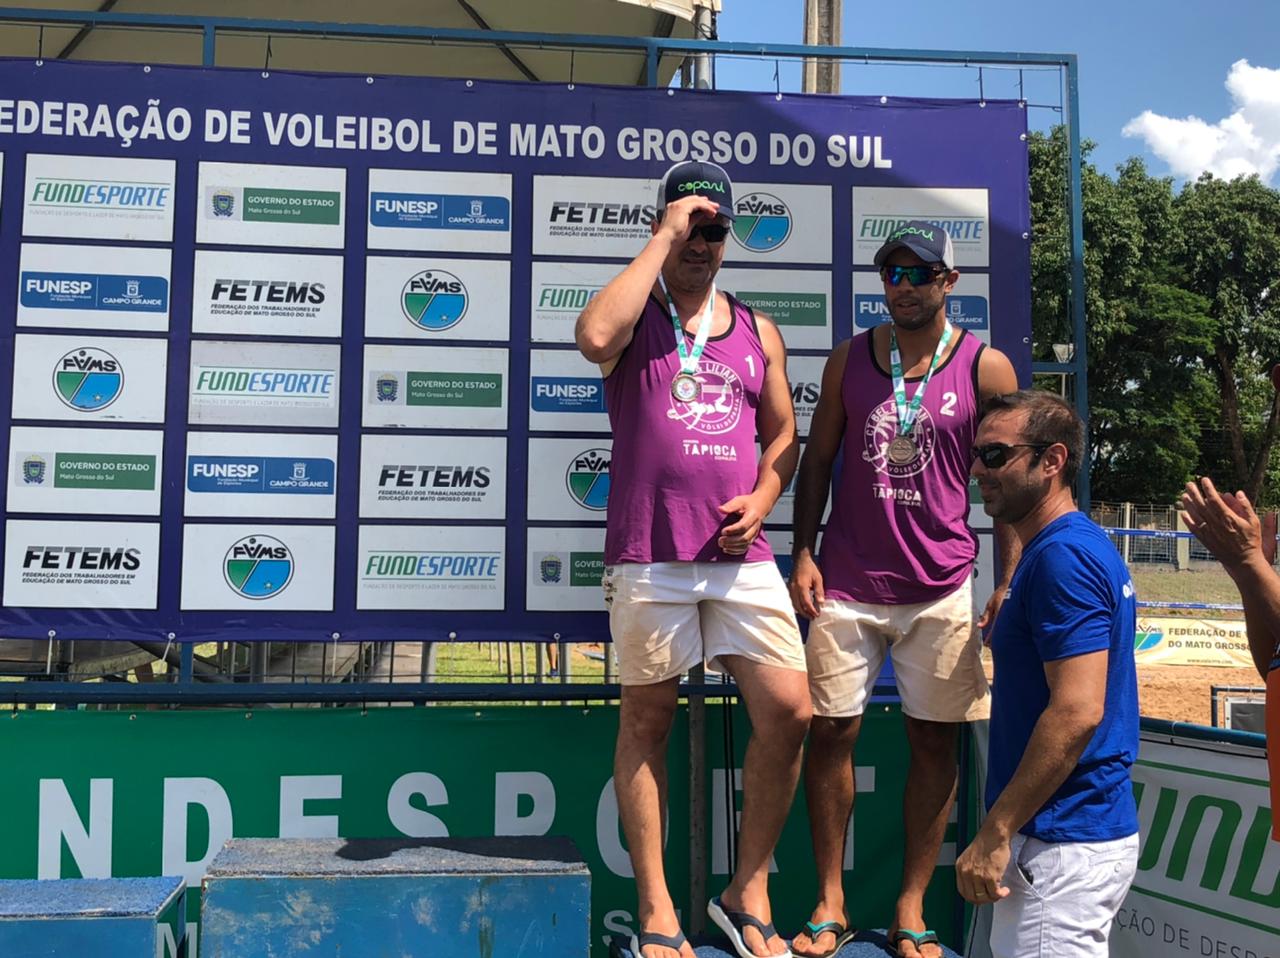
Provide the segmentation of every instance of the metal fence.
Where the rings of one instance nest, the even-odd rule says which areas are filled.
[[[1090,517],[1107,532],[1109,537],[1127,563],[1148,563],[1178,565],[1183,561],[1216,561],[1210,552],[1186,530],[1179,519],[1177,507],[1154,504],[1122,503],[1094,501],[1090,509]],[[1180,539],[1189,543],[1189,554],[1180,560],[1178,554],[1178,546]]]

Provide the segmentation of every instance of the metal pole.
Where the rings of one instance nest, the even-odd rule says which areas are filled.
[[[216,61],[215,53],[216,47],[216,28],[211,24],[207,24],[203,30],[202,65],[209,67],[216,66]]]
[[[712,11],[710,6],[699,3],[695,6],[694,15],[694,34],[696,39],[707,40],[712,38]],[[711,70],[710,55],[705,52],[699,52],[693,57],[694,65],[694,79],[693,86],[697,89],[711,89]]]
[[[689,850],[690,902],[686,924],[690,934],[701,934],[706,931],[707,872],[706,731],[706,714],[705,697],[691,696],[688,702],[688,729],[690,748],[689,771]],[[702,685],[705,681],[705,671],[702,663],[689,670],[689,684]],[[727,768],[726,775],[732,775],[732,768]]]
[[[1067,94],[1067,125],[1069,140],[1069,178],[1068,211],[1071,263],[1071,308],[1074,344],[1075,403],[1077,411],[1085,425],[1085,454],[1078,479],[1077,494],[1079,508],[1087,514],[1090,508],[1091,496],[1089,461],[1089,436],[1085,292],[1083,258],[1082,183],[1078,75],[1078,61],[1074,55],[1069,55],[1066,62]]]

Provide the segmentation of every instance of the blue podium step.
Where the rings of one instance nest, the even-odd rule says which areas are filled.
[[[182,878],[142,878],[33,880],[0,880],[0,956],[22,956],[26,958],[63,958],[67,956],[92,955],[96,958],[181,958],[185,953],[185,893]]]
[[[568,838],[510,838],[378,840],[304,839],[250,839],[229,841],[211,864],[203,882],[200,958],[269,958],[294,954],[340,955],[344,958],[486,958],[512,954],[528,958],[575,958],[589,953],[590,875],[586,865]]]
[[[884,930],[863,930],[850,942],[843,946],[833,958],[883,958],[894,954]],[[690,939],[698,958],[738,958],[736,953],[723,937]],[[628,943],[615,938],[611,945],[611,958],[639,958],[632,953]],[[959,954],[943,946],[944,958],[962,958]]]

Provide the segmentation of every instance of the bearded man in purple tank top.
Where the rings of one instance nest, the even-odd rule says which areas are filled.
[[[892,321],[838,345],[828,360],[795,493],[794,565],[790,585],[796,611],[812,620],[806,647],[814,714],[804,774],[819,887],[818,901],[804,930],[791,944],[797,955],[828,956],[851,936],[842,883],[847,833],[854,798],[853,753],[863,712],[887,652],[892,659],[911,751],[903,807],[905,842],[902,882],[889,937],[903,958],[936,958],[943,952],[924,915],[924,895],[935,866],[955,796],[959,723],[988,718],[991,698],[981,661],[981,628],[993,621],[1017,559],[1017,538],[1002,524],[995,525],[1004,567],[998,586],[975,624],[971,585],[978,538],[968,526],[968,478],[982,401],[1018,388],[1009,359],[947,323],[945,300],[958,280],[950,236],[936,225],[912,220],[894,231],[876,255]],[[817,533],[832,481],[833,465],[839,453],[844,456],[820,553],[815,560]]]
[[[803,649],[791,602],[761,527],[795,470],[798,445],[782,340],[773,323],[714,287],[733,210],[732,187],[724,169],[707,162],[684,162],[671,168],[660,183],[651,239],[637,258],[599,292],[577,320],[576,340],[585,357],[601,366],[613,437],[603,586],[623,689],[614,767],[617,800],[636,880],[639,909],[631,948],[636,958],[693,958],[666,884],[662,858],[668,736],[676,709],[680,675],[704,661],[734,675],[754,729],[743,770],[743,802],[737,869],[728,887],[706,907],[742,958],[791,955],[772,925],[767,885],[769,860],[795,792],[810,709]]]

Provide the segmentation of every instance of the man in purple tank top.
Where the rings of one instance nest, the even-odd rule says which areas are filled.
[[[946,321],[945,300],[959,278],[948,233],[927,222],[911,221],[894,231],[876,255],[892,321],[838,345],[829,358],[796,487],[794,565],[790,586],[796,610],[812,620],[806,649],[814,714],[804,774],[819,887],[818,900],[805,929],[791,944],[797,955],[829,955],[851,936],[842,883],[848,825],[855,795],[852,754],[865,706],[887,653],[891,655],[911,749],[903,811],[905,842],[902,883],[890,932],[893,947],[905,958],[938,958],[942,948],[924,918],[924,894],[932,875],[956,792],[958,723],[988,718],[990,695],[980,658],[981,638],[973,620],[972,577],[978,539],[967,524],[970,457],[983,399],[1018,388],[1010,360]],[[994,619],[1017,556],[1016,537],[997,523],[1004,574],[976,625],[984,627]],[[817,535],[838,453],[844,456],[820,553],[815,560]]]
[[[794,795],[810,713],[804,654],[789,597],[761,527],[793,473],[799,448],[781,337],[772,323],[714,287],[734,204],[726,171],[708,162],[684,162],[672,167],[661,181],[651,239],[637,258],[599,292],[577,320],[576,341],[586,358],[601,365],[614,440],[607,519],[604,588],[623,689],[614,767],[617,800],[636,880],[639,908],[631,947],[637,958],[694,958],[667,887],[662,860],[667,741],[676,709],[680,676],[704,660],[734,675],[754,728],[742,775],[743,801],[737,869],[728,887],[706,907],[742,958],[791,955],[772,925],[767,883],[770,857]]]

